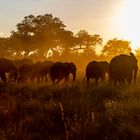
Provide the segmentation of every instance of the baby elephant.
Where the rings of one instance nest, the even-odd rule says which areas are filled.
[[[89,62],[86,68],[86,73],[87,83],[89,83],[90,79],[95,79],[96,85],[97,83],[99,78],[101,78],[103,82],[104,80],[105,82],[105,76],[107,72],[108,74],[109,67],[109,63],[105,61],[99,61],[101,62],[93,61],[91,62]]]

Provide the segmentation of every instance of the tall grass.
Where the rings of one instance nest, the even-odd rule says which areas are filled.
[[[108,140],[125,140],[130,139],[135,140],[140,139],[140,89],[139,85],[128,85],[115,87],[107,84],[93,85],[94,84],[85,85],[82,81],[77,81],[75,84],[61,85],[37,84],[19,84],[15,85],[11,84],[5,85],[0,85],[0,139],[3,140],[70,140],[91,140],[95,139]]]

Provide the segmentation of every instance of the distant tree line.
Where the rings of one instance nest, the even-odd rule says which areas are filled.
[[[71,59],[73,58],[78,59],[78,57],[85,59],[101,58],[105,58],[110,59],[115,55],[122,53],[128,54],[131,51],[130,42],[126,40],[120,40],[116,38],[110,40],[105,43],[104,44],[103,39],[100,35],[96,34],[92,35],[87,32],[86,30],[82,30],[78,31],[79,32],[75,34],[71,31],[66,29],[66,25],[57,17],[53,17],[53,15],[51,14],[46,14],[42,15],[38,15],[38,16],[31,15],[24,17],[24,19],[16,25],[16,29],[15,31],[11,31],[10,37],[6,38],[0,38],[0,57],[6,57],[14,59],[21,58],[25,58],[23,57],[30,58],[36,60],[43,60],[47,58],[50,59]],[[99,48],[103,48],[99,56],[97,54],[96,50]]]

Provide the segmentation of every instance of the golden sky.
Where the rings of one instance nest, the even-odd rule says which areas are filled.
[[[69,30],[76,32],[82,29],[86,30],[92,34],[100,34],[103,38],[105,40],[111,39],[115,37],[122,39],[127,39],[131,41],[134,49],[135,48],[140,46],[140,27],[139,29],[140,23],[140,1],[138,0],[0,0],[0,10],[1,8],[0,16],[1,20],[0,25],[0,36],[9,36],[11,30],[15,30],[16,24],[22,20],[26,16],[31,14],[36,15],[48,13],[52,13],[53,15],[58,17],[62,20]]]

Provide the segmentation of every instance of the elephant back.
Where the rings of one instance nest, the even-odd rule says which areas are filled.
[[[104,74],[109,72],[109,63],[106,61],[100,61],[99,63],[98,61],[100,69],[102,72]]]
[[[17,59],[13,60],[14,63],[19,70],[23,65],[33,65],[33,61],[30,59],[25,58],[23,59]]]
[[[73,77],[73,81],[75,81],[76,75],[76,69],[77,71],[76,66],[75,64],[71,62],[72,63],[66,62],[65,63],[59,62],[55,62],[52,66],[50,70],[50,73],[51,79],[57,79],[68,78],[70,73],[72,73]]]
[[[101,70],[100,71],[101,68],[98,62],[96,61],[91,61],[93,62],[89,62],[86,68],[86,73],[91,75],[93,72],[96,76],[97,75],[99,74]]]
[[[98,65],[96,61],[93,61],[89,62],[86,68],[88,70],[93,69],[98,66]]]
[[[52,61],[46,61],[42,62],[42,68],[41,72],[44,74],[49,73],[52,66],[53,66],[54,62]]]
[[[119,79],[119,80],[123,79],[123,80],[129,77],[129,75],[133,73],[134,66],[133,62],[131,58],[131,56],[122,54],[118,56],[116,56],[113,58],[112,59],[110,62],[109,67],[109,77],[113,78],[114,79]]]
[[[61,75],[62,73],[62,75],[68,72],[66,71],[68,70],[67,67],[68,63],[57,62],[53,64],[50,70],[50,73],[53,75]]]
[[[17,71],[17,67],[15,65],[12,60],[5,58],[0,58],[0,72],[4,72]]]
[[[108,73],[108,69],[109,65],[108,62],[104,61],[98,61],[100,62],[94,61],[90,61],[92,62],[89,62],[86,68],[86,75],[88,76],[92,76],[90,77],[94,76],[101,77],[103,73],[104,75],[107,71]]]
[[[124,68],[126,68],[124,70],[128,69],[132,69],[132,62],[130,58],[130,56],[126,55],[120,55],[115,57],[110,61],[109,68],[111,69],[115,68],[113,69],[120,68],[121,72],[123,67]]]

